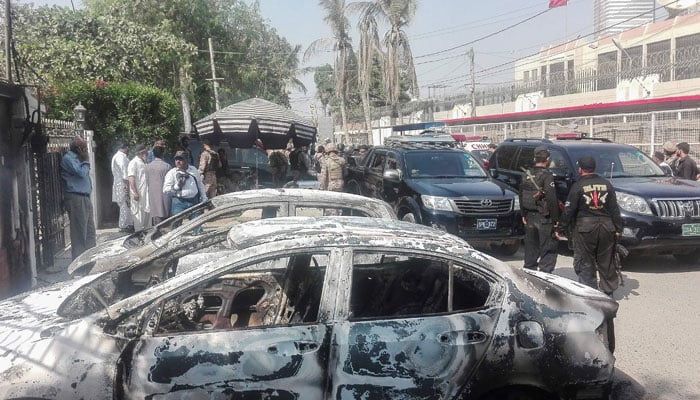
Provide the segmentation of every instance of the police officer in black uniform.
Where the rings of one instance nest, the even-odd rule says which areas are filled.
[[[611,296],[618,285],[618,279],[613,261],[615,241],[621,236],[623,225],[614,190],[610,182],[595,173],[596,162],[592,156],[582,156],[578,162],[578,171],[582,178],[571,187],[557,231],[558,238],[570,229],[574,250],[574,269],[578,277],[579,282],[600,290]],[[596,270],[599,280],[597,281]]]
[[[550,161],[550,154],[546,146],[538,146],[534,152],[534,166],[525,173],[519,194],[521,207],[522,219],[525,227],[524,246],[525,244],[524,268],[543,271],[551,273],[555,267],[558,247],[554,228],[558,223],[560,212],[552,173],[547,168]]]

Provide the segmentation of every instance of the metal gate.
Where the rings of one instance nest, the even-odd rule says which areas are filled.
[[[65,220],[62,201],[62,183],[59,170],[62,154],[58,152],[50,152],[43,154],[36,154],[35,159],[35,171],[33,175],[36,181],[33,187],[37,187],[35,202],[37,206],[35,216],[35,235],[37,239],[36,254],[38,264],[46,268],[54,265],[54,255],[65,247]]]
[[[66,229],[69,225],[69,221],[63,206],[63,184],[60,175],[60,163],[63,156],[68,149],[71,141],[72,122],[66,121],[44,120],[44,127],[47,132],[48,142],[43,151],[34,154],[34,159],[32,175],[33,183],[33,204],[35,205],[34,222],[37,268],[47,268],[53,266],[55,255],[66,247]]]

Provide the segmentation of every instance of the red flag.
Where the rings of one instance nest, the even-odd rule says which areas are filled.
[[[549,8],[553,8],[567,5],[567,0],[550,0],[549,3]]]

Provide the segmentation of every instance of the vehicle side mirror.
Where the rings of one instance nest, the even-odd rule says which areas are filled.
[[[383,174],[383,178],[389,181],[396,182],[400,182],[402,178],[401,175],[402,175],[400,170],[396,169],[386,169]]]
[[[488,170],[491,176],[495,178],[497,178],[499,176],[498,171],[494,168],[489,168]]]

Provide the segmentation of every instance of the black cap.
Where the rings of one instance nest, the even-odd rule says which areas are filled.
[[[541,162],[545,160],[546,158],[550,156],[550,152],[546,146],[539,146],[535,148],[534,153],[534,157],[536,161]]]
[[[595,171],[596,166],[596,162],[594,158],[592,156],[586,155],[581,157],[578,161],[578,166],[583,170],[587,172],[591,172]]]
[[[174,156],[174,159],[177,159],[186,160],[185,153],[184,151],[180,150],[181,151],[177,151]]]
[[[128,142],[120,142],[118,145],[120,149],[130,148],[129,147],[129,146]]]
[[[137,154],[143,151],[147,150],[147,148],[146,146],[142,144],[137,144],[135,148],[135,153]]]

